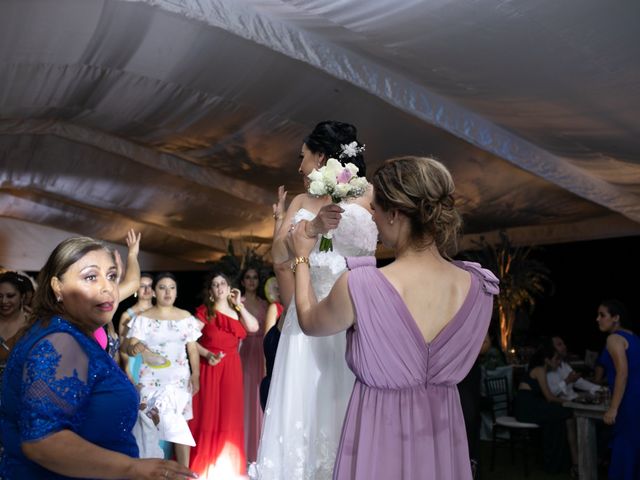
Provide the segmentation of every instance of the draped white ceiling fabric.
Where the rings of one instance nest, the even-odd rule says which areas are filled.
[[[481,235],[491,239],[504,229],[517,244],[540,244],[640,234],[640,2],[631,1],[413,0],[0,0],[0,266],[38,270],[59,239],[80,233],[120,244],[131,226],[143,232],[144,269],[197,269],[224,253],[231,239],[237,250],[253,246],[266,253],[272,230],[271,206],[278,184],[285,184],[292,195],[302,190],[296,162],[302,139],[319,120],[336,119],[357,125],[370,173],[386,158],[404,154],[434,155],[452,169],[464,213],[466,246]]]

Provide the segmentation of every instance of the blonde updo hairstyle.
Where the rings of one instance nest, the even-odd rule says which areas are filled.
[[[397,210],[410,219],[411,231],[411,243],[415,248],[424,249],[435,243],[440,254],[448,258],[457,252],[457,242],[462,223],[461,217],[455,206],[454,192],[455,188],[451,174],[443,164],[433,158],[425,157],[406,156],[390,159],[377,169],[372,180],[377,205],[385,211]]]

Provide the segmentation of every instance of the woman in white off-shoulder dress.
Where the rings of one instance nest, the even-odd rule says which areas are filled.
[[[377,241],[377,231],[369,210],[370,194],[369,190],[365,196],[334,206],[329,198],[314,198],[307,194],[298,195],[292,202],[282,223],[282,227],[275,237],[272,252],[283,301],[288,307],[277,351],[265,414],[256,468],[250,470],[251,477],[263,480],[326,480],[331,479],[345,412],[355,379],[345,362],[346,337],[344,333],[327,337],[308,337],[300,330],[292,294],[292,273],[288,266],[291,260],[286,240],[290,226],[302,220],[311,220],[307,234],[319,237],[329,230],[333,230],[333,251],[319,253],[317,245],[310,257],[313,285],[318,299],[324,298],[330,291],[335,281],[346,268],[345,256],[374,255]],[[340,158],[343,146],[357,140],[355,126],[338,122],[321,122],[302,145],[300,173],[306,176],[313,169],[321,166],[331,157],[356,164],[360,169],[358,176],[364,176],[364,165],[360,148],[356,157]]]
[[[130,322],[128,336],[131,349],[135,349],[137,344],[142,343],[146,346],[139,377],[140,398],[150,419],[154,419],[154,408],[157,416],[154,421],[140,423],[134,432],[141,451],[141,456],[155,456],[161,453],[158,447],[158,440],[163,440],[173,443],[176,459],[181,465],[189,466],[190,447],[195,445],[187,424],[192,417],[191,397],[199,390],[199,355],[196,341],[201,335],[202,323],[188,312],[174,306],[177,292],[177,284],[174,276],[167,272],[157,275],[153,283],[158,305],[137,316]]]

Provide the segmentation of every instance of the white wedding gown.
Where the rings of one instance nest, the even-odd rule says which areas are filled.
[[[326,337],[308,337],[300,330],[294,298],[287,311],[278,347],[270,386],[256,468],[251,476],[263,480],[331,480],[344,417],[355,379],[345,362],[346,332]],[[320,253],[317,246],[310,256],[312,285],[319,301],[326,296],[337,279],[346,269],[345,257],[371,255],[376,252],[377,230],[369,212],[358,204],[340,204],[345,210],[338,227],[333,234],[333,251]],[[314,219],[314,214],[301,208],[295,215],[294,222]]]

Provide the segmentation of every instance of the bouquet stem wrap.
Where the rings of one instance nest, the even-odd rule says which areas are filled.
[[[320,242],[319,249],[320,252],[324,252],[333,251],[333,245],[332,241],[333,235],[333,230],[329,230],[329,231],[322,235]],[[341,201],[341,199],[336,199],[332,197],[332,202],[335,204],[339,204]]]

